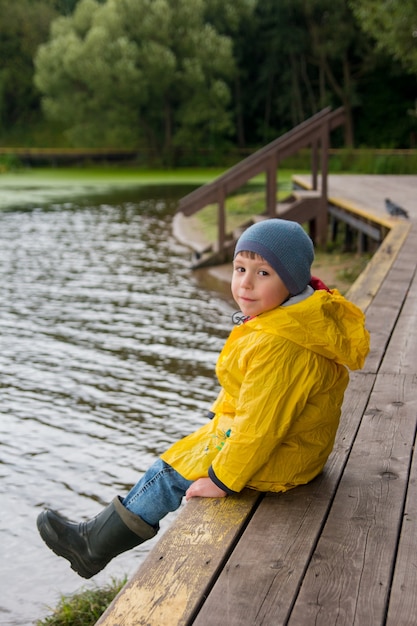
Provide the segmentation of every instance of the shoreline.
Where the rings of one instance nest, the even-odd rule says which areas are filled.
[[[176,239],[191,250],[199,253],[212,243],[204,234],[203,229],[198,220],[195,216],[186,217],[181,213],[175,213],[173,220],[173,234]],[[197,275],[207,274],[217,280],[229,285],[232,277],[232,263],[208,267],[200,270],[194,270]]]

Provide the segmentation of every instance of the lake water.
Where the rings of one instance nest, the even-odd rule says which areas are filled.
[[[48,505],[76,520],[93,516],[118,493],[123,495],[165,448],[203,423],[206,412],[219,389],[214,374],[215,360],[231,327],[232,304],[228,298],[204,286],[189,269],[190,251],[172,237],[171,226],[178,198],[189,190],[173,186],[130,189],[74,202],[66,201],[0,211],[0,487],[1,497],[0,534],[0,625],[28,625],[51,613],[61,596],[132,574],[156,540],[120,556],[90,582],[75,575],[66,560],[56,557],[42,542],[36,528],[36,516]],[[164,519],[162,533],[176,515]]]

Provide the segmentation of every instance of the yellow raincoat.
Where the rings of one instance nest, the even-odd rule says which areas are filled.
[[[195,432],[174,444],[161,458],[187,479],[194,480],[209,475],[216,484],[229,493],[238,492],[247,487],[258,490],[280,492],[308,482],[321,472],[332,449],[339,421],[344,393],[349,379],[347,367],[353,370],[362,368],[369,349],[369,334],[365,328],[363,313],[336,291],[319,290],[300,302],[266,312],[233,329],[218,359],[216,371],[222,389],[212,408],[214,418]]]

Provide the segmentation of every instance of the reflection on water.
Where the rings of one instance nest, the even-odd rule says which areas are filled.
[[[0,488],[2,500],[0,523],[1,569],[0,625],[30,624],[49,613],[61,594],[69,594],[83,587],[106,583],[114,576],[131,575],[155,540],[119,557],[89,583],[74,574],[65,560],[59,559],[46,548],[36,532],[35,519],[44,505],[51,506],[76,519],[96,514],[117,493],[123,494],[166,446],[201,424],[217,390],[214,369],[216,358],[230,329],[231,305],[214,292],[202,289],[188,270],[189,252],[171,236],[171,220],[181,188],[150,188],[124,194],[77,205],[70,202],[53,206],[0,212],[0,395]],[[162,531],[172,518],[163,522]]]

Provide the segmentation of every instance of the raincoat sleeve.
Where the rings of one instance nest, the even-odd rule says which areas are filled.
[[[245,370],[236,407],[231,434],[222,450],[213,461],[208,473],[215,483],[227,492],[238,492],[248,484],[252,476],[267,462],[271,454],[279,455],[279,447],[285,439],[296,418],[301,414],[306,404],[313,386],[320,384],[321,374],[316,356],[291,342],[283,339],[277,342],[267,342],[263,345],[257,345],[246,353],[241,365]]]

